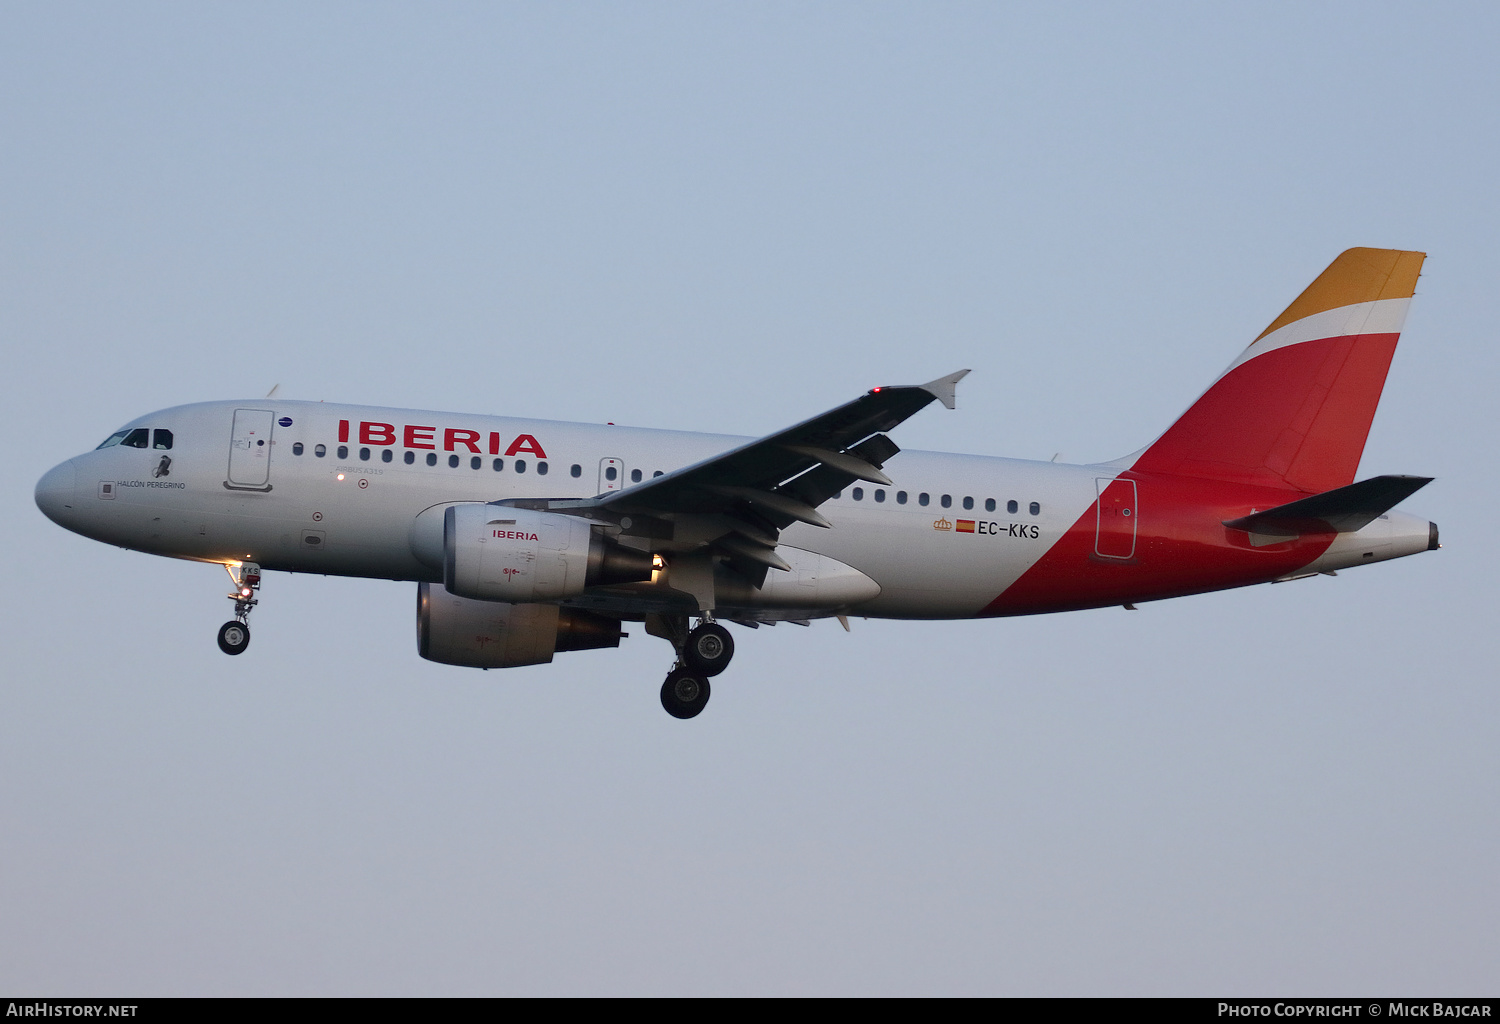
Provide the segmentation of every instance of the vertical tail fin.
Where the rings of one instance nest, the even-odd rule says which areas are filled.
[[[1425,254],[1418,252],[1357,248],[1342,253],[1166,432],[1133,462],[1131,469],[1255,483],[1317,493],[1352,483]]]

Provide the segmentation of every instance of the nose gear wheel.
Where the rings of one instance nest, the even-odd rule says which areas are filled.
[[[247,624],[238,620],[230,620],[220,627],[218,634],[218,646],[227,655],[237,655],[243,652],[248,646],[250,638],[250,632]]]

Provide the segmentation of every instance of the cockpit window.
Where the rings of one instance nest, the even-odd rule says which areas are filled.
[[[170,430],[158,428],[154,430],[153,448],[160,450],[170,450],[173,446],[173,435]]]
[[[122,430],[111,435],[95,449],[98,450],[114,446],[120,444],[130,432],[129,430]]]
[[[148,447],[149,443],[149,430],[145,428],[136,428],[128,433],[120,443],[125,446],[144,449]]]

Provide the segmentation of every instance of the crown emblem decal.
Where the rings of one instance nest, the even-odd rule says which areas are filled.
[[[943,517],[933,522],[933,527],[935,530],[946,531],[952,530],[953,526],[952,522]]]

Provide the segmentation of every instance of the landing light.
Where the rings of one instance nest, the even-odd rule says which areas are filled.
[[[339,474],[338,474],[336,479],[340,481],[344,480],[345,476],[345,475],[341,473]]]

